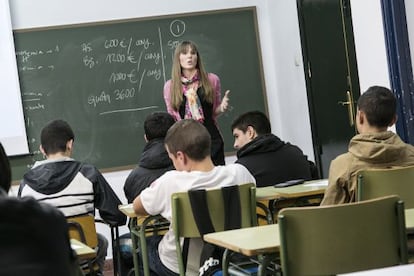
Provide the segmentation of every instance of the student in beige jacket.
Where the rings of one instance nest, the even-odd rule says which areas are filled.
[[[414,147],[403,142],[397,134],[386,130],[395,123],[397,119],[396,112],[396,98],[389,89],[377,86],[373,86],[360,96],[357,105],[356,123],[359,134],[355,135],[350,141],[347,153],[340,155],[331,162],[329,173],[329,183],[323,199],[320,205],[328,205],[355,202],[356,196],[357,172],[362,169],[371,168],[379,168],[398,167],[414,165]]]

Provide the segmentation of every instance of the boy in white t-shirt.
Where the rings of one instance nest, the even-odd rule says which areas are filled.
[[[147,188],[134,200],[133,204],[135,212],[139,215],[155,215],[160,214],[171,222],[172,218],[171,201],[171,194],[178,192],[187,191],[193,189],[203,189],[245,184],[246,183],[255,183],[255,179],[246,168],[239,164],[232,164],[225,166],[214,166],[210,156],[211,140],[210,136],[207,130],[203,125],[196,121],[191,119],[187,119],[176,122],[167,133],[165,140],[166,149],[176,169],[175,171],[169,171],[156,180]],[[178,265],[174,240],[174,234],[171,227],[164,237],[157,236],[148,238],[147,243],[151,275],[178,275]]]

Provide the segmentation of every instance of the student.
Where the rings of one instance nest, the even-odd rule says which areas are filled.
[[[74,217],[89,214],[94,215],[96,207],[99,211],[101,218],[111,225],[122,225],[126,223],[126,218],[118,209],[120,201],[105,179],[101,174],[94,166],[76,161],[71,158],[74,142],[74,134],[68,123],[62,120],[55,120],[48,123],[41,131],[41,141],[40,150],[46,158],[46,160],[36,162],[30,171],[25,174],[19,188],[19,197],[32,196],[40,201],[48,203],[60,209],[66,217]],[[108,243],[105,237],[98,233],[98,244],[97,263],[102,274]]]
[[[38,202],[32,198],[17,199],[7,195],[9,191],[11,183],[11,171],[9,162],[1,142],[0,144],[0,219],[1,223],[0,230],[0,262],[1,270],[0,275],[4,276],[25,275],[41,276],[46,275],[59,275],[66,276],[83,275],[77,263],[78,261],[71,248],[70,245],[66,220],[60,211],[52,206]]]
[[[226,91],[222,100],[221,97],[221,87],[220,80],[217,75],[205,71],[200,55],[195,44],[190,41],[184,41],[176,47],[173,60],[172,73],[171,79],[165,83],[163,93],[167,111],[177,120],[192,118],[202,123],[210,133],[212,141],[212,150],[211,154],[214,165],[225,165],[224,152],[224,144],[222,136],[218,128],[217,116],[224,112],[228,109],[228,105],[229,99],[228,95],[230,91]]]
[[[331,162],[329,173],[329,183],[323,199],[320,205],[327,205],[354,202],[356,198],[357,171],[369,168],[384,168],[398,166],[405,166],[414,165],[414,147],[403,142],[397,134],[386,130],[390,127],[397,121],[396,108],[396,98],[390,90],[384,87],[376,86],[372,86],[364,93],[360,97],[357,103],[356,125],[359,133],[352,138],[349,144],[348,152],[340,155]]]
[[[211,144],[210,136],[207,130],[203,125],[196,121],[191,119],[185,119],[175,123],[168,131],[165,140],[166,149],[176,169],[176,170],[169,171],[156,180],[134,200],[133,205],[135,212],[139,215],[155,215],[160,214],[171,222],[172,218],[171,209],[171,197],[172,193],[187,191],[191,189],[199,189],[214,188],[247,183],[255,183],[254,177],[250,174],[246,168],[238,164],[233,164],[225,166],[215,166],[212,161],[210,156]],[[149,265],[152,275],[178,275],[178,263],[176,255],[176,250],[172,228],[170,228],[164,237],[158,236],[149,237],[147,241],[149,260]]]
[[[312,179],[310,163],[307,158],[297,146],[284,142],[278,137],[272,134],[270,123],[266,115],[259,111],[251,111],[241,115],[234,120],[231,126],[234,138],[234,148],[237,149],[237,158],[236,162],[245,166],[255,178],[258,187],[269,186],[289,180],[298,179],[308,180]]]
[[[169,113],[163,112],[157,112],[147,116],[144,122],[144,127],[146,144],[141,155],[138,166],[133,170],[131,172],[126,180],[124,188],[125,195],[129,204],[140,194],[142,190],[146,188],[157,178],[167,171],[174,169],[173,165],[164,146],[164,138],[169,128],[174,124],[175,120]]]
[[[129,204],[146,188],[156,179],[167,171],[175,169],[169,157],[164,145],[164,139],[168,130],[175,122],[174,118],[167,112],[156,112],[147,116],[144,122],[144,128],[146,144],[141,155],[138,166],[133,170],[131,172],[127,178],[124,187],[124,192]],[[120,236],[121,267],[122,271],[127,271],[133,268],[132,245],[132,241],[129,233]]]

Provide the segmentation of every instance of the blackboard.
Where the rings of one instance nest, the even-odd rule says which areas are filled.
[[[220,10],[145,18],[137,18],[119,21],[109,21],[34,29],[14,30],[16,53],[27,132],[31,156],[11,158],[13,179],[20,179],[36,160],[44,159],[38,150],[40,130],[50,120],[60,118],[69,122],[75,131],[74,159],[91,163],[103,170],[115,170],[133,166],[137,163],[144,144],[143,121],[149,113],[166,110],[162,94],[163,84],[170,78],[173,52],[176,45],[183,40],[192,40],[197,44],[207,71],[216,73],[221,78],[222,92],[231,89],[230,98],[232,110],[217,119],[225,141],[225,152],[232,152],[233,140],[230,125],[235,116],[248,110],[259,110],[267,112],[266,98],[255,7]]]

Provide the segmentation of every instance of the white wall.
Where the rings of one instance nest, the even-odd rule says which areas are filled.
[[[380,0],[366,0],[362,1],[358,0],[351,0],[351,6],[355,43],[361,92],[363,92],[372,85],[380,85],[390,88],[387,57],[385,41]]]
[[[407,26],[408,30],[410,47],[411,57],[412,66],[414,66],[414,1],[410,0],[406,0],[405,2],[406,10],[407,22]]]

